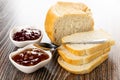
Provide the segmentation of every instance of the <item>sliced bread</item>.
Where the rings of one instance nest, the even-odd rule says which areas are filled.
[[[106,32],[100,29],[100,30],[91,31],[85,32],[77,33],[67,36],[63,37],[62,39],[62,43],[69,42],[85,42],[90,41],[103,39],[107,39],[107,41],[103,43],[97,44],[66,44],[65,47],[72,53],[76,55],[80,55],[91,54],[99,50],[104,49],[108,47],[109,47],[115,43],[111,36],[112,35],[110,35]]]
[[[99,65],[105,61],[108,57],[108,53],[106,53],[102,55],[95,59],[89,63],[82,65],[77,66],[75,65],[70,64],[66,62],[62,59],[63,58],[59,56],[58,59],[58,63],[66,70],[72,73],[77,74],[84,74],[89,73]]]
[[[45,30],[48,36],[53,43],[59,45],[61,44],[61,41],[62,37],[78,32],[90,31],[93,30],[94,23],[93,18],[92,18],[90,9],[84,4],[82,3],[66,2],[59,2],[57,3],[49,9],[46,16],[45,25]]]
[[[97,51],[90,55],[78,56],[75,55],[71,53],[66,49],[65,50],[64,46],[60,46],[58,49],[58,52],[60,56],[61,56],[63,60],[70,64],[77,65],[79,65],[91,62],[93,60],[105,53],[109,52],[110,51],[110,47],[102,50]]]

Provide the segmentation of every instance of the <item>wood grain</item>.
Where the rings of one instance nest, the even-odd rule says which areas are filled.
[[[117,45],[114,46],[110,52],[110,54],[108,60],[107,60],[91,72],[91,73],[83,75],[78,75],[72,74],[66,71],[61,67],[59,65],[57,62],[58,55],[56,51],[53,53],[53,57],[50,63],[48,64],[44,67],[35,72],[30,74],[26,74],[20,71],[13,66],[10,62],[8,58],[8,55],[12,52],[18,49],[18,48],[14,46],[12,42],[10,41],[9,37],[9,33],[12,27],[18,24],[16,18],[17,14],[14,10],[13,6],[11,4],[11,0],[0,0],[0,80],[120,80],[120,46],[118,39],[116,42]]]

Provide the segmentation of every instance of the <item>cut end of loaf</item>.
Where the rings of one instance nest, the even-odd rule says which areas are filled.
[[[73,15],[65,15],[61,17],[55,22],[54,27],[54,34],[55,40],[57,44],[61,44],[61,39],[65,36],[75,33],[80,32],[90,31],[93,30],[93,26],[94,24],[93,19],[89,16],[85,14],[80,14],[82,15],[78,14],[73,14],[75,15],[71,14]]]
[[[49,9],[49,10],[46,17],[45,25],[45,29],[47,33],[48,36],[54,44],[60,45],[61,43],[62,36],[63,37],[77,32],[88,31],[93,30],[94,22],[93,18],[92,18],[90,9],[84,4],[82,3],[65,2],[64,2],[59,2],[57,3]]]

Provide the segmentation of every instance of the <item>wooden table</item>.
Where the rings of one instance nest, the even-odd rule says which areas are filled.
[[[95,28],[102,28],[108,32],[112,34],[113,37],[116,41],[116,45],[112,47],[109,56],[109,58],[103,63],[91,72],[91,73],[83,75],[75,75],[70,73],[66,71],[61,67],[59,65],[57,62],[57,58],[58,56],[57,52],[54,53],[51,62],[44,67],[35,72],[30,74],[26,74],[20,71],[13,66],[10,62],[8,58],[9,54],[14,51],[18,49],[17,47],[13,45],[9,38],[9,33],[11,29],[13,26],[24,25],[35,25],[33,24],[40,26],[40,27],[43,32],[44,36],[42,41],[47,42],[49,42],[49,40],[46,35],[44,31],[44,22],[46,13],[49,8],[52,4],[56,2],[56,0],[50,1],[52,2],[47,2],[48,0],[4,0],[0,0],[0,80],[120,80],[120,36],[120,15],[119,17],[120,11],[120,6],[118,6],[119,2],[120,1],[114,0],[109,1],[109,0],[104,1],[102,0],[98,1],[94,0],[92,2],[88,1],[83,1],[91,7],[95,21]],[[75,0],[70,0],[73,1]]]

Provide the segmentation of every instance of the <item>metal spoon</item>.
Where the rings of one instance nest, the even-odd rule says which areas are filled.
[[[100,39],[91,41],[83,42],[67,42],[61,44],[99,44],[103,43],[107,41],[107,39]],[[39,47],[40,46],[44,48],[51,49],[56,49],[58,46],[51,43],[39,43]]]
[[[50,43],[39,43],[39,46],[50,49],[56,49],[58,46],[54,44]]]

